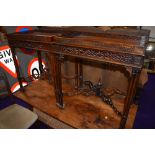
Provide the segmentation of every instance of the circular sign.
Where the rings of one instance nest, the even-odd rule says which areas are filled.
[[[16,28],[16,32],[25,32],[33,30],[32,29],[32,27],[28,26],[19,26]],[[21,49],[23,53],[32,55],[33,54],[35,53],[35,50],[30,49],[20,48]]]
[[[38,58],[35,58],[31,60],[28,66],[28,75],[29,77],[33,76],[32,80],[38,80],[40,78],[40,74],[39,63]],[[43,68],[45,68],[45,63],[46,62],[42,61]]]
[[[32,27],[28,26],[17,26],[16,28],[16,32],[24,32],[32,30]]]
[[[13,93],[19,90],[20,88],[19,82],[16,82],[11,88],[11,92]],[[28,85],[28,83],[26,82],[22,82],[23,87],[24,86]]]

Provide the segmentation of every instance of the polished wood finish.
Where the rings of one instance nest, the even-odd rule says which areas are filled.
[[[136,88],[136,87],[138,76],[131,76],[131,77],[128,88],[127,95],[125,99],[124,104],[123,114],[125,117],[124,119],[123,117],[120,123],[120,128],[124,128],[125,127],[125,123],[127,119],[129,111],[131,104],[133,101],[133,99],[132,101]]]
[[[39,80],[37,82],[33,83],[25,88],[25,92],[17,91],[14,95],[20,98],[28,103],[33,106],[33,107],[46,114],[50,117],[54,118],[59,121],[64,123],[73,128],[78,128],[83,129],[87,128],[98,129],[96,128],[103,129],[107,129],[112,128],[114,129],[119,128],[120,121],[120,117],[117,116],[110,107],[110,106],[104,103],[99,97],[93,96],[85,96],[81,95],[71,96],[64,96],[65,109],[58,109],[55,103],[56,101],[54,94],[54,87],[50,85],[47,81]],[[137,109],[137,105],[133,104],[131,104],[131,108],[130,109],[129,114],[125,128],[130,129],[132,128],[136,113]],[[119,110],[123,110],[123,105],[124,107],[123,100],[125,99],[121,98],[119,99],[114,97],[113,99],[115,104]],[[74,86],[69,86],[71,85],[64,84],[63,87],[63,92],[67,92],[72,90]],[[40,119],[46,123],[50,120],[44,118],[44,119]]]
[[[79,85],[79,69],[78,65],[79,67],[78,60],[77,58],[75,61],[75,77],[76,75],[75,80],[75,89],[78,89]]]
[[[54,87],[55,88],[54,91],[55,91],[56,103],[59,107],[64,108],[63,100],[62,97],[63,97],[62,88],[61,73],[61,63],[58,61],[60,61],[58,55],[52,54],[50,56],[51,60],[50,58],[51,62],[52,76],[53,77]]]
[[[79,90],[77,89],[80,88],[83,86],[83,72],[82,61],[78,59],[76,59],[75,62],[75,77],[76,75],[75,82],[75,89]]]
[[[129,110],[137,84],[137,80],[143,65],[144,57],[144,50],[145,50],[149,35],[149,31],[145,30],[110,30],[104,31],[91,27],[81,27],[59,28],[47,28],[40,31],[34,31],[23,33],[17,33],[9,35],[9,43],[11,47],[21,47],[33,49],[40,51],[48,52],[50,56],[51,66],[54,86],[55,90],[56,102],[59,107],[64,108],[62,88],[61,87],[62,84],[61,79],[61,60],[63,56],[69,56],[74,57],[78,60],[87,60],[101,63],[105,63],[122,66],[129,72],[129,83],[128,92],[124,104],[123,112],[124,116],[120,122],[120,128],[124,128],[128,115]],[[76,75],[82,76],[82,67],[80,62],[76,62],[75,66],[76,70]],[[79,83],[76,79],[76,87]],[[80,85],[82,85],[81,81]]]
[[[39,65],[39,69],[42,74],[43,72],[42,57],[41,52],[41,51],[37,51],[38,59]]]

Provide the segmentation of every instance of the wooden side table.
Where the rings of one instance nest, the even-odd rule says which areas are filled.
[[[64,108],[62,88],[61,75],[61,58],[66,55],[69,56],[84,60],[86,59],[92,61],[102,63],[106,63],[118,66],[123,66],[129,74],[129,83],[127,95],[125,100],[123,112],[123,116],[120,123],[120,128],[124,128],[127,118],[131,103],[136,90],[136,87],[140,72],[142,68],[144,59],[144,52],[149,35],[149,31],[145,30],[110,30],[105,32],[101,31],[94,32],[94,30],[82,31],[79,26],[79,30],[69,31],[71,30],[65,31],[61,28],[61,31],[57,28],[52,31],[48,31],[44,32],[34,31],[22,33],[9,34],[9,43],[12,48],[13,49],[17,47],[22,47],[47,52],[51,62],[51,67],[55,91],[56,103],[60,108]],[[18,74],[19,78],[19,81],[21,81],[19,72]],[[15,56],[14,49],[13,51]]]

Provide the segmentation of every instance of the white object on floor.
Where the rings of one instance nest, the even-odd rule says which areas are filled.
[[[38,116],[36,114],[29,110],[19,105],[15,104],[14,104],[10,106],[9,106],[4,109],[0,111],[0,129],[26,129],[30,127],[38,118]]]

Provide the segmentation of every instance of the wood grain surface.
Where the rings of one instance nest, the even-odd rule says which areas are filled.
[[[99,97],[93,96],[86,96],[82,95],[72,96],[64,96],[65,109],[61,109],[57,107],[55,103],[56,103],[54,93],[53,86],[49,85],[47,81],[40,80],[38,81],[33,83],[25,88],[26,91],[24,92],[19,91],[15,93],[15,97],[16,96],[22,99],[41,111],[61,121],[74,128],[81,128],[85,129],[86,128],[93,129],[97,128],[104,129],[119,128],[120,121],[120,117],[117,116],[110,107],[103,102],[102,101]],[[137,108],[136,105],[131,105],[131,107],[128,118],[126,126],[126,128],[132,128]],[[113,98],[116,107],[121,111],[123,110],[123,99],[120,98],[118,99]],[[73,91],[72,90],[71,86],[69,85],[64,84],[63,87],[63,92]]]

